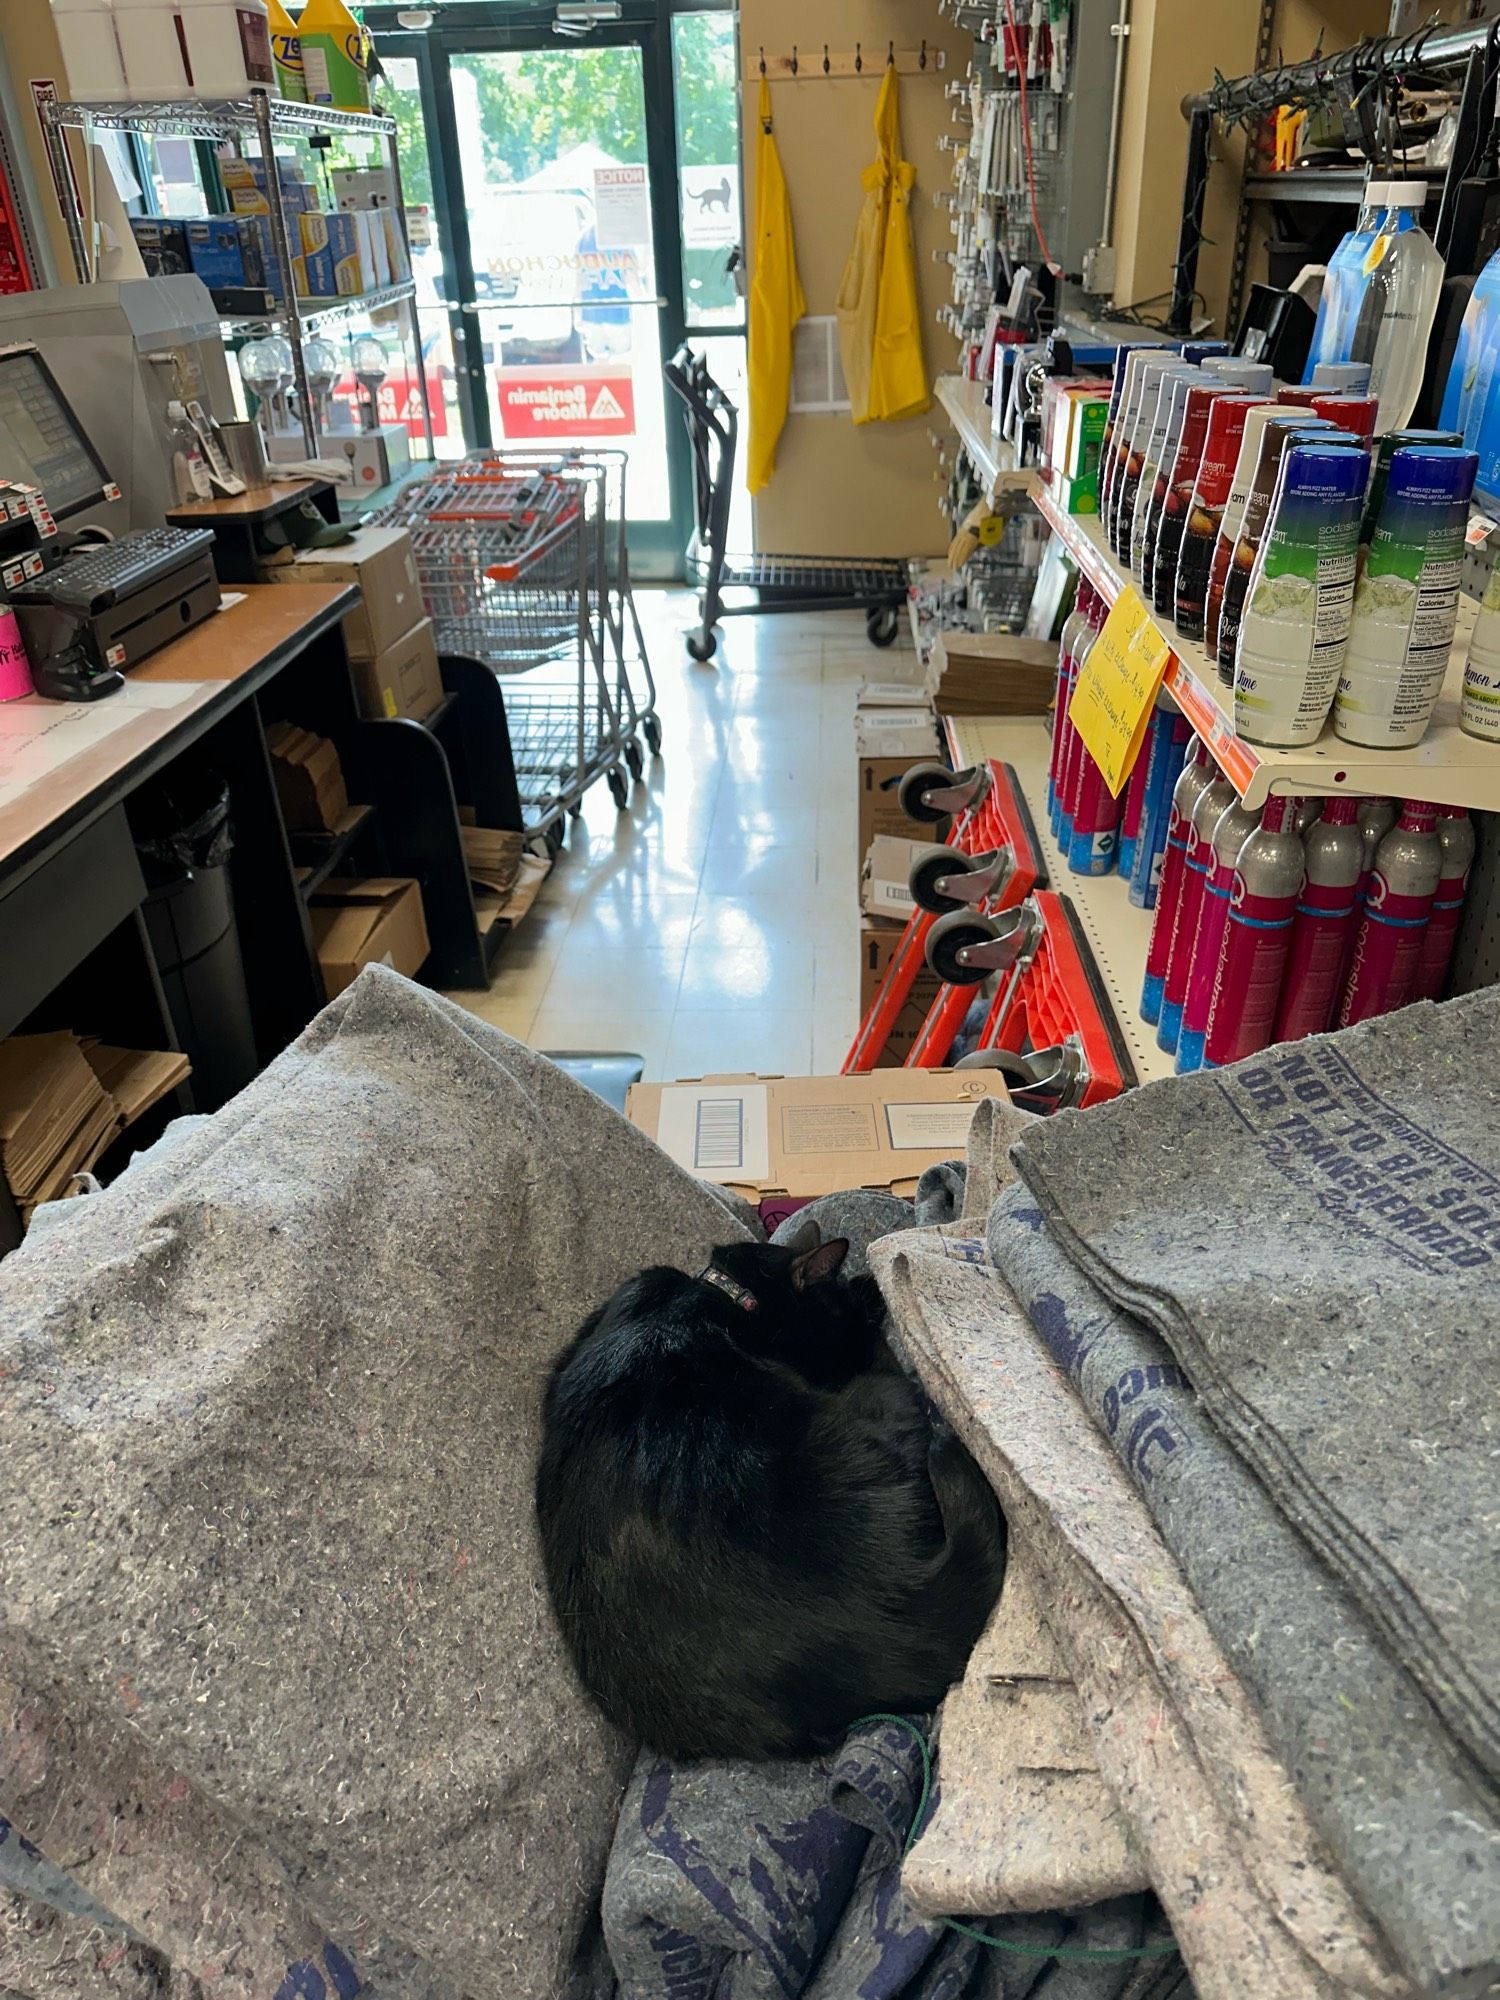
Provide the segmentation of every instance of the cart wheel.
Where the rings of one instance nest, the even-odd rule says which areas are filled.
[[[925,954],[928,965],[944,983],[961,986],[981,984],[987,976],[985,968],[966,965],[959,960],[958,953],[963,949],[994,940],[1000,933],[988,919],[960,909],[940,918],[928,935]]]
[[[628,802],[629,788],[625,774],[618,765],[610,769],[607,774],[607,783],[617,809],[624,810]]]
[[[692,659],[700,663],[706,662],[714,656],[718,645],[717,635],[710,630],[703,633],[692,633],[687,635],[685,641],[687,652]]]
[[[867,615],[867,636],[871,644],[882,649],[887,648],[893,644],[900,630],[900,612],[893,607],[887,606],[870,611]]]
[[[655,756],[660,754],[662,739],[662,733],[659,719],[654,713],[644,718],[643,731],[651,754]]]
[[[910,863],[908,881],[911,896],[920,909],[934,915],[941,915],[973,906],[938,890],[936,885],[942,877],[972,872],[975,858],[948,846],[934,845],[916,850]]]
[[[544,837],[547,849],[554,860],[562,852],[565,836],[564,823],[560,817],[547,824]]]
[[[901,778],[896,792],[901,811],[911,819],[932,824],[938,823],[949,816],[946,811],[932,808],[923,799],[924,792],[935,786],[947,787],[952,784],[954,774],[945,766],[934,761],[913,765]]]
[[[643,778],[645,758],[639,742],[632,738],[626,742],[624,752],[627,764],[633,779],[639,781]]]

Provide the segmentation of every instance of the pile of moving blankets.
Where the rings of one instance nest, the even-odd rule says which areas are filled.
[[[938,1169],[916,1212],[882,1196],[838,1196],[884,1290],[899,1351],[991,1477],[1008,1517],[1010,1562],[998,1609],[934,1729],[937,1786],[924,1805],[927,1718],[872,1718],[827,1760],[674,1767],[618,1739],[578,1691],[546,1605],[530,1514],[539,1404],[553,1356],[584,1315],[647,1262],[700,1270],[712,1247],[756,1226],[542,1058],[383,968],[371,968],[229,1107],[178,1127],[106,1191],[46,1210],[0,1278],[0,1991],[57,2000],[1165,2000],[1315,2000],[1485,1995],[1500,1977],[1500,994],[1405,1012],[1051,1120],[981,1104],[964,1176]]]
[[[980,1109],[962,1221],[880,1242],[871,1254],[909,1358],[995,1482],[1011,1528],[1011,1567],[1002,1604],[943,1720],[943,1802],[906,1864],[907,1891],[928,1908],[1024,1909],[1083,1903],[1150,1881],[1163,1902],[1200,1996],[1480,1995],[1500,1981],[1500,1402],[1500,998],[1493,992],[1402,1013],[1048,1121]]]

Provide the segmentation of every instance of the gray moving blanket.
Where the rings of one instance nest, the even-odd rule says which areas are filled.
[[[1500,1381],[1500,990],[1408,1009],[1352,1032],[1272,1050],[1231,1070],[1121,1099],[1084,1125],[1059,1121],[1024,1140],[1016,1161],[1064,1250],[1107,1294],[1161,1331],[1189,1372],[1205,1408],[1346,1586],[1454,1732],[1494,1778],[1500,1778],[1500,1481],[1492,1454]]]
[[[533,1537],[531,1487],[541,1388],[558,1347],[622,1279],[653,1261],[694,1269],[743,1227],[642,1135],[545,1060],[393,973],[371,969],[235,1102],[0,1263],[0,1811],[176,1967],[215,1969],[214,2000],[268,2000],[280,1990],[344,1996],[361,1973],[406,1994],[554,2000],[567,1990],[573,1940],[598,1892],[631,1757],[576,1688],[546,1601]]]
[[[1269,1052],[1234,1071],[1143,1092],[1092,1114],[1029,1130],[1013,1155],[1036,1198],[1004,1196],[992,1215],[989,1247],[1140,1487],[1233,1662],[1257,1694],[1271,1730],[1334,1851],[1425,1991],[1482,1992],[1500,1970],[1500,1831],[1493,1793],[1365,1622],[1377,1581],[1363,1578],[1355,1606],[1279,1511],[1309,1525],[1276,1454],[1258,1455],[1264,1487],[1210,1424],[1175,1362],[1191,1350],[1195,1383],[1217,1418],[1215,1355],[1226,1351],[1248,1402],[1259,1396],[1289,1428],[1349,1516],[1389,1523],[1415,1492],[1426,1516],[1392,1541],[1415,1595],[1437,1605],[1456,1644],[1481,1672],[1495,1620],[1494,1476],[1476,1442],[1496,1407],[1494,1284],[1477,1283],[1475,1224],[1488,1212],[1465,1189],[1495,1149],[1495,1104],[1467,1083],[1500,1030],[1494,995],[1440,1009],[1424,1008],[1327,1040]],[[1410,1461],[1433,1449],[1446,1461],[1447,1501],[1412,1476]],[[1171,1335],[1172,1349],[1090,1284],[1070,1256]],[[1462,1347],[1467,1402],[1449,1391],[1454,1332],[1474,1334]],[[1297,1378],[1310,1422],[1268,1380],[1281,1367]],[[1452,1612],[1462,1592],[1472,1597],[1470,1630]],[[1389,1190],[1394,1178],[1414,1175],[1417,1192]],[[1413,1549],[1440,1566],[1423,1575]],[[1188,1302],[1200,1317],[1185,1335]]]

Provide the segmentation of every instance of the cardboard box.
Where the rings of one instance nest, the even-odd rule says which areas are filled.
[[[876,756],[881,757],[902,756],[912,763],[936,758],[939,750],[939,738],[935,713],[919,690],[912,689],[904,706],[885,703],[857,706],[855,713],[855,749],[857,757]]]
[[[414,628],[370,660],[352,659],[350,663],[362,714],[375,719],[406,717],[420,721],[433,713],[444,697],[431,620],[424,618]]]
[[[148,275],[153,277],[183,275],[192,272],[186,222],[153,216],[130,218],[131,231]]]
[[[328,1000],[344,990],[367,964],[380,963],[413,977],[427,959],[430,948],[419,883],[405,878],[330,879],[311,897],[309,916]]]
[[[336,205],[343,210],[372,210],[394,206],[395,195],[392,177],[389,168],[335,168],[331,174]]]
[[[861,923],[859,947],[860,990],[860,1021],[864,1021],[875,1001],[904,932],[905,925],[865,917]],[[898,1067],[905,1059],[916,1040],[942,984],[924,961],[877,1061],[877,1068]]]
[[[909,870],[915,855],[931,843],[907,838],[881,835],[873,840],[861,866],[860,907],[867,916],[904,922],[916,912],[909,888]]]
[[[310,211],[298,216],[301,249],[293,260],[300,268],[298,289],[303,295],[318,299],[340,296],[357,296],[363,291],[358,224],[352,215],[339,212]]]
[[[928,684],[938,713],[946,715],[1036,715],[1048,711],[1056,692],[1057,646],[1055,641],[1029,639],[1002,633],[971,633],[951,630],[935,634],[928,667]]]
[[[389,246],[384,217],[376,211],[365,208],[351,210],[357,229],[364,291],[373,291],[386,288],[392,283]]]
[[[285,824],[294,831],[337,831],[350,805],[337,749],[332,742],[294,724],[276,723],[266,733],[273,774]]]
[[[295,562],[262,571],[261,581],[294,584],[356,584],[364,601],[342,621],[346,644],[352,659],[372,660],[412,630],[426,616],[410,536],[404,528],[362,527],[345,543],[333,547],[300,551]]]
[[[802,1199],[860,1187],[911,1195],[923,1170],[945,1160],[963,1157],[973,1108],[984,1098],[1007,1099],[1004,1084],[995,1070],[881,1070],[866,1074],[820,1078],[729,1077],[633,1085],[627,1095],[626,1116],[692,1174],[738,1190],[754,1202],[777,1194]]]
[[[898,804],[897,789],[901,779],[913,764],[941,759],[935,713],[925,703],[908,701],[905,707],[881,700],[855,710],[856,781],[858,790],[857,864],[862,862],[873,840],[879,835],[941,839],[946,831],[946,821],[934,831],[908,817]]]
[[[375,432],[329,431],[324,433],[320,445],[320,457],[343,457],[350,465],[353,484],[359,488],[373,490],[387,484],[406,470],[410,463],[410,441],[406,429],[400,425],[383,425]],[[297,454],[305,457],[305,446]]]

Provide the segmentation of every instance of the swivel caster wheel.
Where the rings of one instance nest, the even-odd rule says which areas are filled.
[[[624,754],[632,779],[639,781],[643,777],[645,758],[639,742],[632,738],[626,743]]]
[[[627,807],[629,788],[625,774],[619,766],[614,766],[607,772],[607,783],[617,809],[623,810]]]
[[[654,713],[645,718],[642,727],[650,753],[654,756],[659,755],[661,750],[662,736],[660,721]]]
[[[685,639],[686,651],[695,662],[704,663],[713,657],[717,649],[717,635],[711,630],[706,633],[689,633]]]
[[[885,606],[870,611],[867,615],[867,636],[871,644],[882,649],[890,647],[894,642],[900,629],[900,613],[895,607]]]
[[[988,967],[966,963],[965,955],[977,946],[995,942],[1000,934],[995,924],[985,917],[960,909],[940,918],[927,937],[925,954],[929,968],[946,984],[962,986],[981,984],[988,975]]]

